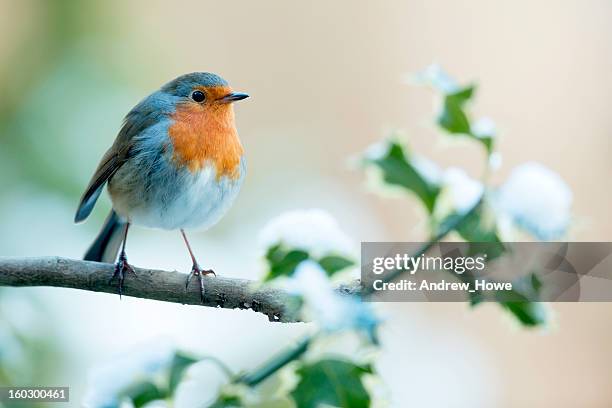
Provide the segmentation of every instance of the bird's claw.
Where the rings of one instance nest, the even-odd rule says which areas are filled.
[[[199,281],[200,291],[200,299],[203,304],[204,302],[204,295],[205,291],[204,284],[204,276],[211,274],[216,277],[216,273],[212,270],[206,270],[202,269],[196,264],[194,264],[186,280],[185,285],[185,290],[187,291],[192,278],[197,276]]]
[[[118,292],[121,298],[123,291],[123,284],[125,280],[126,275],[129,273],[136,274],[132,266],[128,264],[126,254],[121,254],[115,266],[114,272],[111,278],[109,279],[108,284],[111,285],[114,280],[118,278]]]

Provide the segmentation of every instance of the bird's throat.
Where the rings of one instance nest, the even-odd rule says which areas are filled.
[[[177,107],[176,111],[172,116],[173,123],[170,127],[168,132],[173,145],[173,158],[177,164],[188,167],[190,171],[195,172],[200,170],[208,163],[215,165],[217,180],[225,176],[231,179],[236,179],[240,177],[240,161],[243,151],[235,125],[233,108],[231,104],[225,105],[203,106],[186,105]]]

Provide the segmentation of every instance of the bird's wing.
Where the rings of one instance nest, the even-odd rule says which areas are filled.
[[[124,161],[120,159],[114,150],[114,146],[106,152],[97,168],[84,193],[80,201],[75,217],[75,222],[80,222],[86,219],[90,214],[105,184],[112,175],[117,171]]]
[[[89,183],[80,201],[75,217],[75,222],[80,222],[86,219],[90,214],[105,184],[125,162],[129,159],[133,138],[154,123],[155,118],[151,111],[143,111],[142,103],[137,106],[127,115],[122,127],[114,143],[111,147],[104,155]]]

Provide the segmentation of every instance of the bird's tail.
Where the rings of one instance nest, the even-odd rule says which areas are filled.
[[[111,210],[100,232],[84,256],[84,260],[98,262],[115,263],[123,237],[122,233],[126,224],[117,215],[114,210]]]

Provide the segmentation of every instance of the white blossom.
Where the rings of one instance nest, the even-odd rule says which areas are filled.
[[[498,152],[493,152],[489,157],[488,163],[491,170],[496,171],[500,169],[502,165],[503,161],[502,155]]]
[[[446,206],[449,206],[453,212],[461,215],[466,213],[474,207],[481,198],[484,192],[484,187],[482,183],[472,178],[462,169],[454,167],[450,167],[443,173],[442,190],[442,194],[443,198],[446,202]]]
[[[367,147],[364,152],[364,158],[369,160],[374,161],[384,158],[388,154],[390,146],[388,140],[383,140],[372,144]]]
[[[335,291],[325,272],[315,261],[304,261],[298,267],[292,278],[286,282],[286,288],[289,292],[303,297],[307,311],[311,314],[310,318],[317,322],[322,329],[330,332],[354,329],[370,330],[376,325],[377,321],[370,307],[356,298],[340,294]]]
[[[487,137],[494,137],[496,133],[496,126],[494,122],[491,118],[487,117],[482,117],[475,122],[471,127],[471,130],[474,135],[480,138]]]
[[[171,346],[169,342],[157,339],[156,341],[140,345],[136,348],[92,368],[89,374],[87,388],[83,402],[83,406],[89,408],[99,408],[114,407],[121,403],[118,399],[121,392],[131,385],[143,379],[159,376],[170,366],[175,349]]]
[[[419,74],[417,78],[419,80],[430,84],[442,92],[446,94],[450,94],[455,92],[459,90],[459,87],[456,81],[445,72],[443,70],[438,64],[432,64]]]
[[[321,209],[300,209],[286,212],[273,219],[262,229],[259,239],[260,245],[266,249],[276,245],[281,244],[289,248],[307,251],[313,257],[317,258],[332,254],[350,256],[354,253],[352,243],[348,236],[341,230],[336,220],[327,212]]]
[[[441,170],[437,164],[431,160],[423,156],[415,155],[411,158],[411,163],[415,169],[423,179],[432,184],[436,185],[440,184],[443,174]]]
[[[205,359],[193,364],[189,369],[190,375],[183,377],[179,386],[173,395],[172,408],[191,408],[208,406],[216,400],[222,388],[230,382],[227,372],[222,369],[217,362],[209,359]]]
[[[517,167],[513,170],[508,179],[499,189],[495,197],[496,208],[511,217],[515,223],[522,227],[539,239],[546,240],[558,238],[564,234],[570,222],[570,215],[573,196],[570,188],[558,174],[539,163],[529,162]]]

